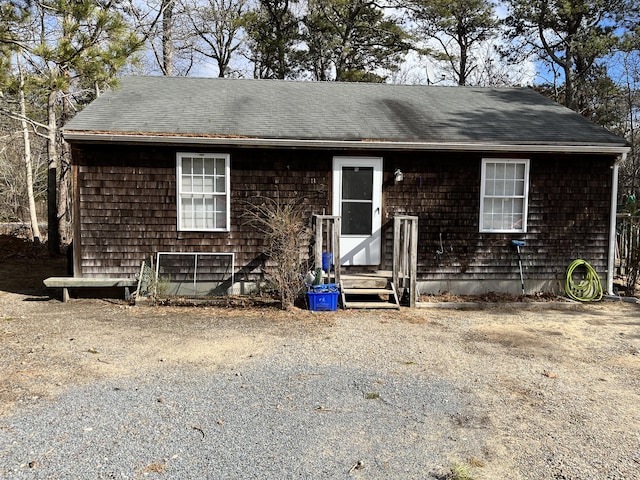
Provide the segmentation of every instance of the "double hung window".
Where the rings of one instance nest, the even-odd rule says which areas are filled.
[[[527,224],[528,187],[529,179],[529,159],[482,159],[482,176],[480,214],[480,232],[506,233],[513,232],[525,233]]]
[[[178,231],[229,231],[230,198],[229,189],[230,158],[229,154],[204,153],[177,153],[177,191]]]

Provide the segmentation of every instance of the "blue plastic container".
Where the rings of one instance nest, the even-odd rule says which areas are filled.
[[[326,284],[322,285],[313,286],[311,290],[307,293],[309,304],[309,309],[312,311],[333,311],[337,310],[338,302],[339,289],[336,284]]]
[[[325,272],[329,272],[331,267],[333,266],[333,254],[331,253],[323,252],[322,255],[322,268]]]

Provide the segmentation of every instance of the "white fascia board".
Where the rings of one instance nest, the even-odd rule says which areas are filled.
[[[137,135],[102,133],[74,131],[68,131],[63,133],[66,141],[86,142],[145,143],[217,145],[223,145],[243,147],[261,147],[341,149],[399,150],[480,151],[503,152],[547,152],[573,154],[586,154],[590,153],[623,155],[631,150],[629,146],[609,144],[577,145],[549,144],[523,144],[468,142],[449,142],[445,143],[429,142],[415,142],[363,141],[317,140],[264,138],[226,137],[208,137],[169,135]]]

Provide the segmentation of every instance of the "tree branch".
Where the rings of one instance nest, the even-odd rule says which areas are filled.
[[[48,131],[48,126],[35,121],[31,119],[16,112],[14,112],[3,107],[0,107],[0,114],[17,121],[25,121],[29,123],[32,127],[35,134],[42,137],[47,138],[47,135],[41,133],[37,131],[37,128],[41,128]]]

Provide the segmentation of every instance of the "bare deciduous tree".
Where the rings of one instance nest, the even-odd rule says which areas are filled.
[[[17,57],[18,77],[19,81],[18,90],[20,109],[20,121],[22,130],[23,142],[23,154],[25,171],[26,189],[26,193],[28,200],[30,221],[32,236],[34,242],[41,243],[41,235],[38,223],[33,183],[33,174],[31,148],[31,142],[29,126],[27,119],[27,115],[25,93],[25,83],[22,65],[19,56]]]
[[[419,38],[429,40],[437,44],[438,48],[425,48],[425,52],[437,61],[444,62],[455,77],[455,82],[459,85],[468,85],[472,72],[482,66],[482,61],[474,57],[474,50],[477,46],[490,39],[498,34],[498,21],[495,15],[493,3],[487,0],[411,0],[407,5],[407,9],[417,26],[415,35]]]
[[[243,22],[247,7],[247,0],[208,0],[201,2],[185,0],[189,14],[189,19],[194,32],[198,36],[195,51],[204,57],[215,61],[219,77],[225,77],[233,56],[243,44],[244,39],[242,33]]]
[[[131,25],[144,41],[148,49],[147,56],[152,58],[151,63],[148,67],[151,71],[160,73],[166,76],[188,76],[194,65],[194,41],[195,35],[192,30],[188,9],[185,0],[130,0],[123,10],[127,16]]]

